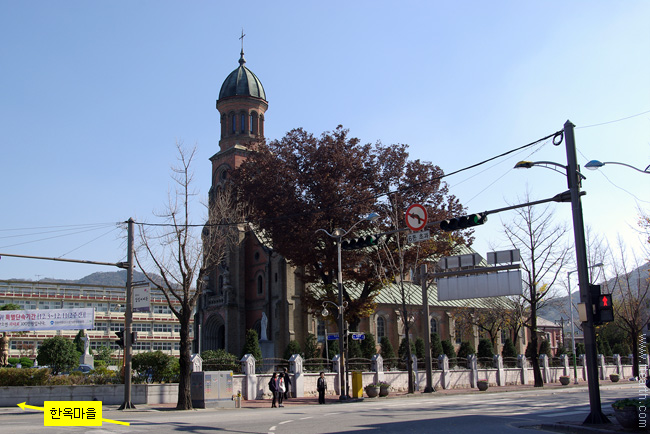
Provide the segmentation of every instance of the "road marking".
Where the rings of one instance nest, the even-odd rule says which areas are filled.
[[[279,422],[279,425],[282,425],[288,423],[293,422],[293,420],[287,420],[285,421]]]
[[[304,418],[300,418],[300,420],[305,420],[313,418],[314,417],[302,417]]]
[[[276,430],[276,426],[273,426],[269,428],[269,431],[274,431]]]
[[[333,413],[327,413],[323,415],[326,416],[341,414],[339,413],[341,412],[331,412]]]

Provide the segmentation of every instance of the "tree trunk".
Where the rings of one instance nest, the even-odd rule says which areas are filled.
[[[639,367],[640,363],[639,358],[639,337],[638,332],[631,332],[630,335],[632,339],[632,344],[633,366],[633,376],[639,378],[640,378],[640,371]]]
[[[530,329],[531,335],[531,355],[534,377],[534,387],[543,387],[544,385],[540,367],[539,363],[538,342],[538,338],[536,330],[537,326],[536,304],[531,302],[531,325]]]
[[[191,343],[189,337],[189,331],[190,315],[191,309],[183,307],[180,322],[180,357],[179,362],[180,368],[178,392],[177,410],[189,410],[193,409],[191,397],[191,373],[192,369],[190,360],[191,354]]]

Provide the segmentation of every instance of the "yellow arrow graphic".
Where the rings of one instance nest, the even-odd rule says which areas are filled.
[[[45,407],[42,407],[34,406],[26,404],[26,402],[23,402],[16,405],[19,407],[23,410],[27,409],[31,409],[45,412]],[[124,422],[110,419],[102,418],[101,417],[101,421],[104,422],[123,425],[127,426],[131,426],[129,422]],[[99,402],[94,402],[94,404],[98,404],[101,405],[101,403]],[[99,409],[101,410],[101,406]]]

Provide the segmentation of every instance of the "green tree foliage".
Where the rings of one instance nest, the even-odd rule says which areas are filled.
[[[289,360],[293,354],[302,354],[302,350],[299,343],[295,340],[291,340],[287,346],[287,347],[284,353],[284,359]]]
[[[631,352],[629,345],[625,342],[620,342],[613,345],[612,352],[621,356],[627,356],[632,353]]]
[[[13,303],[7,303],[1,306],[0,305],[0,310],[4,311],[5,310],[22,310],[21,306],[17,304]]]
[[[605,356],[612,356],[613,352],[609,344],[608,340],[605,339],[600,336],[597,336],[597,350],[598,354],[601,354]]]
[[[377,352],[375,336],[371,333],[365,333],[365,339],[361,341],[361,350],[364,358],[371,359]]]
[[[239,361],[237,356],[228,352],[224,349],[218,349],[216,350],[210,350],[204,351],[200,354],[203,361],[203,370],[206,371],[210,370],[221,371],[230,371],[239,372]]]
[[[84,343],[82,339],[85,335],[85,334],[83,330],[79,330],[79,331],[76,335],[73,341],[75,348],[78,353],[83,354],[84,352]]]
[[[348,336],[348,357],[351,358],[361,358],[363,357],[363,353],[361,349],[361,345],[359,341],[357,340],[353,340],[351,336],[352,335]]]
[[[444,354],[444,352],[439,334],[435,332],[431,334],[431,356],[433,360],[437,360],[437,359],[440,355]]]
[[[250,354],[254,357],[256,361],[262,361],[262,354],[261,349],[259,345],[259,338],[257,333],[254,329],[250,329],[246,331],[245,343],[241,357],[243,358],[246,354]]]
[[[454,359],[457,357],[456,352],[454,346],[451,342],[450,340],[444,340],[441,342],[442,346],[443,352],[449,359]]]
[[[581,342],[576,344],[576,355],[578,356],[584,354],[585,354],[585,348],[584,343]]]
[[[317,339],[315,335],[311,333],[308,333],[305,340],[304,349],[304,355],[305,359],[317,358],[318,354]]]
[[[94,362],[96,363],[99,361],[104,362],[104,365],[107,366],[111,363],[111,356],[113,352],[108,346],[102,345],[95,351],[91,350],[94,355]]]
[[[407,356],[407,339],[403,338],[400,343],[400,344],[398,348],[398,356],[401,360],[405,360]],[[410,342],[411,352],[411,354],[415,354],[415,344],[414,342]]]
[[[76,351],[72,340],[60,336],[56,336],[44,340],[38,352],[37,360],[40,366],[46,365],[49,366],[53,374],[70,371],[78,365],[80,354]]]
[[[384,336],[381,340],[380,342],[381,348],[380,353],[385,362],[385,364],[388,359],[394,359],[396,358],[394,350],[392,345],[388,337]]]
[[[505,358],[516,358],[518,355],[515,347],[511,339],[510,338],[506,338],[503,345],[502,353],[502,357]]]
[[[418,360],[424,360],[425,358],[425,343],[423,339],[419,337],[418,337],[415,342],[415,354]]]
[[[331,340],[333,341],[328,341],[327,350],[327,355],[325,355],[326,348],[327,347],[323,346],[323,357],[328,359],[331,360],[338,354],[339,354],[339,345],[338,340]]]
[[[468,341],[463,341],[460,346],[457,356],[460,359],[466,359],[470,354],[474,354],[476,353],[474,348],[472,344]]]
[[[178,374],[178,361],[175,357],[164,354],[161,350],[153,352],[145,352],[134,355],[132,359],[132,366],[134,371],[137,371],[139,380],[144,381],[147,377],[151,376],[153,382],[172,382]]]
[[[541,342],[539,350],[539,355],[544,354],[548,357],[552,357],[552,350],[550,344],[548,340],[545,339]]]
[[[478,351],[477,357],[480,358],[490,358],[490,359],[494,356],[492,344],[490,340],[484,338],[479,340]]]

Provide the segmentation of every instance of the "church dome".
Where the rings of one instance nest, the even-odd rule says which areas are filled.
[[[242,50],[239,62],[240,66],[229,74],[223,83],[220,90],[219,96],[219,100],[230,97],[237,96],[253,97],[262,99],[266,101],[265,91],[264,90],[261,82],[255,74],[243,65],[246,63],[244,56],[243,50]]]

